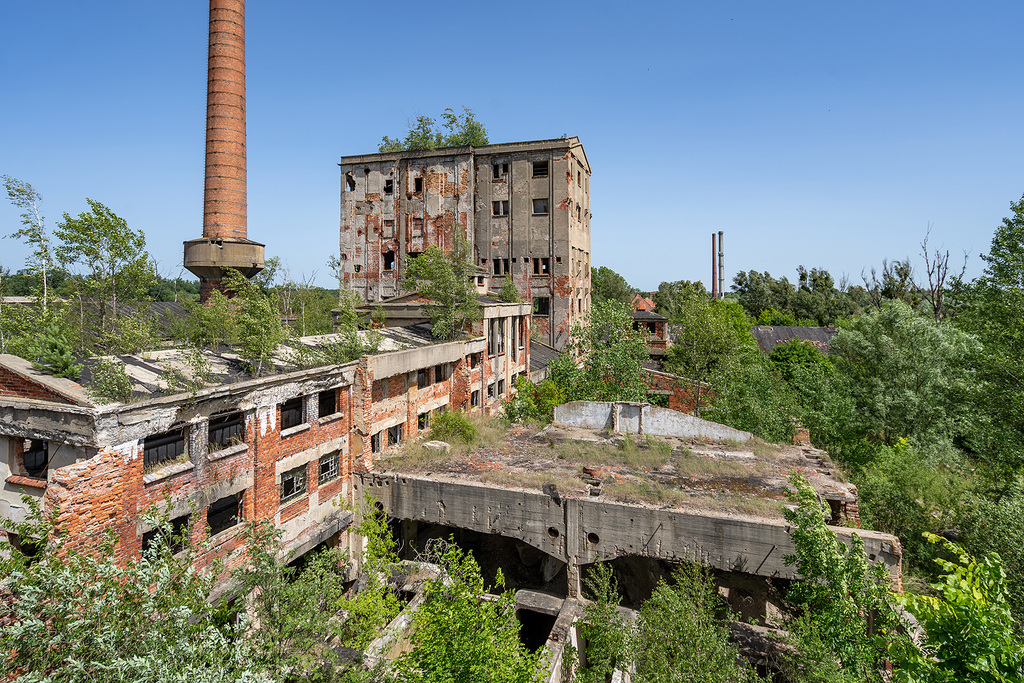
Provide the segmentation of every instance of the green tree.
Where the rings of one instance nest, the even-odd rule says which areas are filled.
[[[95,301],[100,310],[99,341],[102,348],[108,348],[119,313],[119,306],[142,299],[154,278],[152,265],[146,249],[144,233],[130,229],[125,221],[99,202],[87,198],[91,210],[72,217],[66,213],[54,232],[60,243],[55,250],[58,260],[66,267],[78,266],[85,271],[85,276],[80,282],[85,296]]]
[[[432,245],[421,255],[411,260],[406,272],[405,288],[417,291],[429,300],[424,309],[432,324],[432,332],[435,337],[446,340],[456,339],[467,330],[474,321],[480,319],[480,309],[472,279],[475,272],[472,262],[469,243],[460,235],[458,224],[454,227],[455,240],[453,252],[449,255],[444,254],[436,245]]]
[[[7,236],[11,238],[22,239],[31,249],[27,262],[28,267],[36,273],[41,283],[41,302],[42,312],[46,315],[48,308],[49,290],[48,286],[49,274],[53,267],[53,252],[43,216],[39,213],[39,205],[43,197],[30,184],[4,174],[1,178],[11,203],[23,210],[20,215],[22,227]]]
[[[790,419],[796,411],[797,401],[776,368],[757,347],[745,344],[740,346],[717,362],[709,378],[713,392],[710,398],[710,406],[704,409],[702,417],[750,432],[768,441],[782,441],[791,438],[793,426]]]
[[[225,276],[227,287],[234,297],[234,326],[237,337],[240,354],[249,366],[250,372],[255,376],[261,376],[265,365],[271,365],[276,356],[277,348],[287,337],[280,318],[279,306],[274,295],[265,293],[255,284],[233,269],[226,269]]]
[[[1024,646],[1015,633],[1006,590],[1006,574],[997,553],[990,553],[980,558],[972,557],[956,544],[932,534],[925,534],[930,543],[941,544],[954,561],[936,558],[935,562],[945,571],[938,581],[931,585],[935,595],[907,595],[902,601],[924,629],[926,636],[920,650],[910,647],[893,648],[896,661],[901,665],[894,673],[895,680],[911,683],[1009,683],[1024,680]]]
[[[600,562],[594,564],[584,581],[591,602],[584,607],[582,618],[579,623],[580,633],[586,643],[586,667],[578,666],[578,652],[573,648],[565,648],[562,667],[575,673],[573,680],[583,683],[605,683],[610,680],[617,669],[628,669],[633,657],[628,644],[633,631],[617,609],[620,599],[619,590],[610,565]]]
[[[81,364],[77,363],[74,355],[72,346],[66,337],[64,328],[52,321],[34,331],[34,340],[28,352],[34,367],[55,376],[77,380],[82,370]]]
[[[31,514],[24,524],[2,523],[22,540],[21,549],[33,549],[30,557],[11,547],[0,558],[0,590],[4,595],[0,621],[0,649],[4,654],[4,673],[24,681],[110,682],[131,681],[193,681],[200,683],[273,680],[252,664],[252,650],[242,636],[248,622],[243,619],[237,628],[220,623],[210,596],[213,575],[193,570],[194,555],[188,543],[180,553],[166,518],[146,517],[162,530],[137,559],[115,559],[115,543],[112,537],[87,554],[64,546],[61,538],[42,515],[37,504],[26,498]]]
[[[436,120],[427,116],[417,116],[415,125],[411,126],[404,139],[392,138],[384,136],[379,146],[379,151],[383,153],[407,150],[430,150],[442,147],[475,145],[474,146],[488,145],[487,130],[476,118],[470,109],[463,107],[463,113],[459,116],[452,108],[446,108],[441,115],[442,122],[440,127],[436,127]]]
[[[640,290],[629,285],[624,277],[607,267],[602,266],[597,268],[591,268],[592,302],[605,301],[616,301],[623,304],[628,305],[636,294],[640,293]]]
[[[691,298],[698,297],[708,298],[708,293],[701,281],[693,282],[685,280],[670,282],[661,282],[658,289],[653,295],[653,299],[656,305],[656,311],[670,319],[674,318],[680,313],[681,309]]]
[[[521,303],[522,299],[518,290],[510,274],[506,274],[503,278],[501,288],[497,296],[498,300],[510,303]]]
[[[616,401],[643,401],[648,393],[642,363],[649,357],[644,335],[634,329],[627,305],[614,301],[602,300],[594,302],[584,319],[574,323],[566,350],[553,360],[549,367],[550,378],[564,390],[567,400]]]
[[[425,599],[413,616],[412,650],[400,657],[396,663],[399,674],[398,680],[410,683],[454,683],[463,681],[477,683],[539,683],[542,679],[540,654],[528,651],[520,641],[514,591],[506,591],[500,569],[492,591],[497,593],[496,599],[483,599],[487,591],[478,565],[471,555],[465,553],[453,544],[445,552],[440,563],[446,576],[429,581],[425,588]]]

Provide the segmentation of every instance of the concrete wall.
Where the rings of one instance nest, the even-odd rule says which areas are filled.
[[[671,410],[647,404],[623,402],[614,403],[577,401],[554,407],[554,422],[568,426],[599,430],[607,429],[618,433],[641,434],[687,438],[700,438],[714,440],[748,441],[752,434]]]
[[[760,519],[629,505],[590,498],[553,498],[540,492],[499,488],[481,483],[440,481],[405,474],[357,474],[354,483],[357,491],[369,491],[394,518],[451,526],[518,539],[568,564],[570,596],[579,595],[579,566],[623,556],[640,556],[672,561],[700,562],[715,569],[794,579],[796,570],[784,563],[783,556],[794,552],[786,523]],[[896,578],[900,575],[902,549],[897,538],[887,534],[857,529],[870,558],[884,563]],[[832,528],[842,540],[849,542],[851,530],[839,527]]]

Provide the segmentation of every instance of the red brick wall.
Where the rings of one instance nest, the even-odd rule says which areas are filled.
[[[696,405],[698,394],[698,384],[685,378],[673,376],[662,373],[645,372],[649,389],[660,391],[669,391],[673,392],[668,396],[668,407],[673,410],[693,414]],[[706,405],[710,389],[706,387],[700,398],[702,406]]]
[[[71,405],[73,402],[35,382],[29,380],[5,368],[0,367],[0,395],[12,395],[26,398],[57,402]]]

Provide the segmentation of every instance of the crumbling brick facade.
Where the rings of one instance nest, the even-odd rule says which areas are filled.
[[[533,302],[533,324],[539,340],[559,349],[565,348],[572,323],[590,309],[590,166],[579,140],[574,137],[553,140],[350,156],[341,158],[341,280],[370,303],[402,295],[402,282],[409,259],[434,245],[449,253],[453,250],[455,231],[471,245],[475,263],[492,275],[492,286],[499,287],[505,275],[511,276],[524,300]]]

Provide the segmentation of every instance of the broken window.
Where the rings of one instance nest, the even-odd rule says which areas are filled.
[[[402,424],[397,424],[387,429],[388,437],[388,445],[396,445],[402,443]]]
[[[423,231],[423,221],[422,217],[412,217],[412,228],[413,236],[421,236]]]
[[[505,392],[504,388],[505,386],[505,380],[501,379],[497,381],[497,396],[503,396]]]
[[[550,258],[533,258],[533,275],[550,275]]]
[[[220,499],[211,504],[207,511],[207,523],[210,528],[210,535],[214,536],[235,526],[242,520],[242,504],[244,492],[240,492]]]
[[[488,384],[487,391],[487,397],[493,399],[495,396],[495,387],[494,383],[490,383],[492,384]]]
[[[576,207],[576,215],[577,221],[581,221],[581,206],[577,204]]]
[[[532,200],[533,212],[534,215],[544,215],[548,214],[548,198],[536,198]]]
[[[479,366],[481,361],[481,353],[471,353],[470,356],[470,368],[475,368]]]
[[[144,454],[144,469],[152,468],[177,459],[186,453],[185,426],[180,426],[161,433],[146,437],[143,442]],[[28,468],[28,460],[26,456],[26,468]]]
[[[547,177],[548,175],[548,161],[534,161],[532,165],[533,175],[534,178]]]
[[[507,216],[509,211],[509,200],[492,201],[492,216]]]
[[[208,431],[209,451],[213,452],[234,445],[243,443],[245,439],[244,414],[241,410],[211,416]]]
[[[550,300],[549,297],[533,297],[533,314],[538,315],[549,315]]]
[[[394,190],[394,180],[391,178],[386,178],[384,181],[384,188],[383,190],[385,194],[392,194]]]
[[[304,423],[303,397],[299,396],[288,400],[281,404],[281,429],[284,430],[298,426]]]
[[[475,390],[471,392],[470,405],[477,408],[480,404],[480,390]]]
[[[407,261],[411,263],[411,260],[416,258],[420,256],[422,252],[407,252]]]
[[[345,175],[347,190],[350,191],[355,191],[356,187],[355,182],[353,176],[351,172],[350,172]]]
[[[379,453],[381,450],[381,438],[382,432],[377,432],[371,436],[371,453]]]
[[[44,440],[32,439],[26,439],[24,443],[23,459],[25,472],[29,477],[43,478],[46,477],[48,466],[48,442]]]
[[[417,194],[421,194],[423,191],[423,177],[417,177],[413,179],[414,186],[413,191]]]
[[[318,418],[324,418],[339,412],[337,398],[337,389],[329,389],[318,393]]]
[[[340,452],[336,450],[323,456],[319,460],[319,467],[318,484],[322,485],[327,482],[336,479],[340,474]]]
[[[418,414],[417,426],[418,430],[423,430],[429,428],[430,422],[430,411]]]
[[[395,266],[396,259],[394,251],[388,251],[383,253],[383,270],[388,271],[394,270]]]
[[[421,389],[425,388],[430,385],[429,376],[429,368],[422,368],[417,371],[417,388]]]
[[[492,166],[493,179],[498,180],[503,179],[508,173],[509,165],[506,161],[502,163],[493,163]]]
[[[170,520],[169,536],[165,538],[165,543],[173,554],[184,550],[188,540],[188,534],[190,526],[191,516],[187,514]],[[156,527],[142,534],[142,549],[144,553],[152,547],[157,538],[168,532],[166,528]]]
[[[281,504],[306,494],[306,464],[282,473],[281,477],[280,496],[280,502]]]
[[[445,364],[441,364],[434,367],[434,381],[437,382],[445,381],[449,376],[448,366]]]

